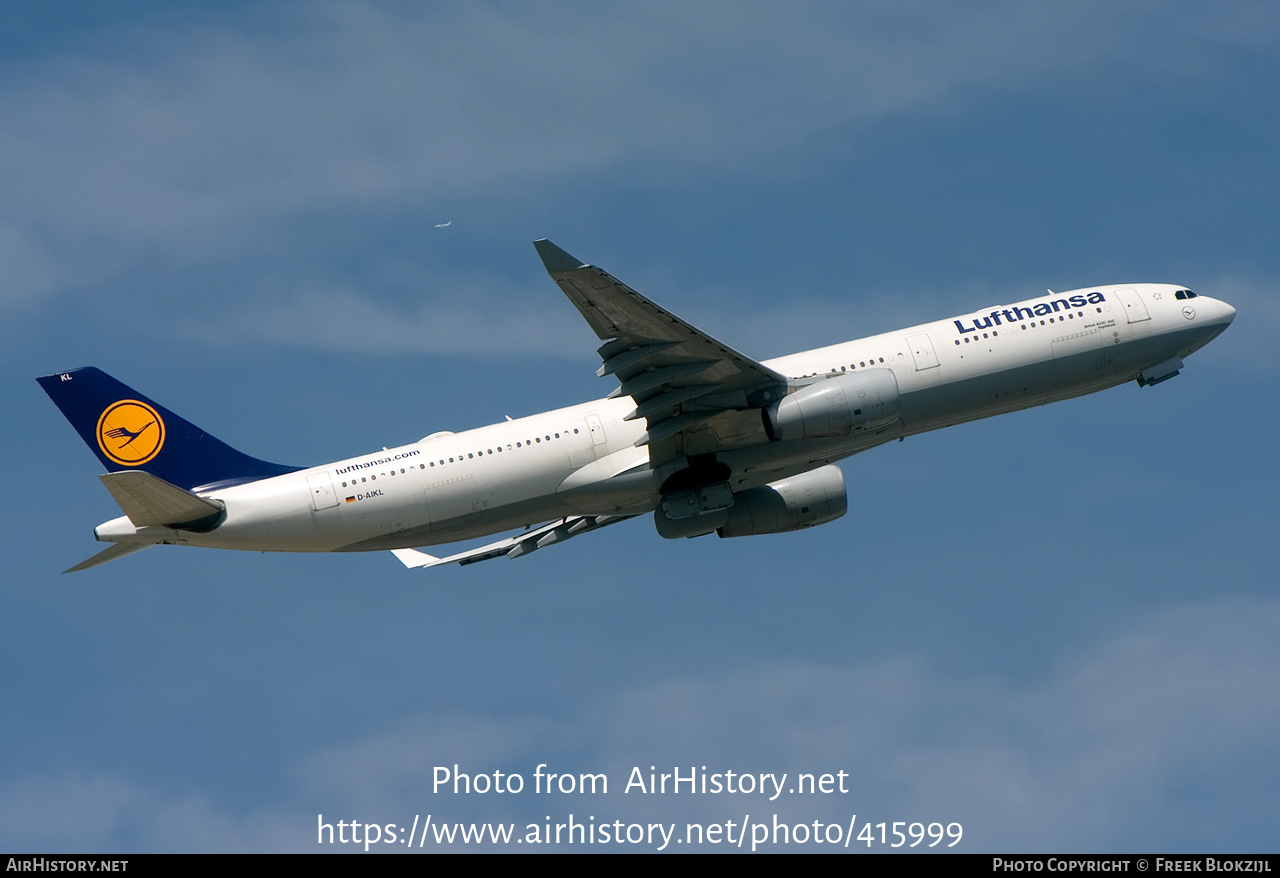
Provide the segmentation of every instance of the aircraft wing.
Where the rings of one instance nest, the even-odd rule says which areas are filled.
[[[604,344],[598,350],[603,361],[598,376],[615,375],[621,384],[612,396],[631,396],[638,406],[626,419],[646,419],[647,431],[635,444],[650,446],[651,463],[657,464],[678,454],[691,454],[766,441],[758,414],[750,412],[786,395],[787,378],[722,343],[664,309],[599,268],[585,264],[544,238],[534,244],[548,272]]]
[[[517,558],[536,550],[587,532],[634,517],[633,515],[608,515],[604,516],[572,516],[549,523],[515,536],[457,554],[441,558],[413,549],[401,549],[391,551],[407,568],[423,568],[455,563],[465,565],[500,557]]]

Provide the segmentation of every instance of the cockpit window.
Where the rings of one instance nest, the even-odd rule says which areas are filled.
[[[1179,300],[1196,298],[1197,294],[1189,290],[1178,290],[1175,294],[1175,298]]]

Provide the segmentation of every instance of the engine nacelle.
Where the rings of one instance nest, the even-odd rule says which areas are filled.
[[[783,440],[846,436],[858,430],[875,428],[896,421],[899,411],[899,390],[893,370],[877,368],[838,375],[800,389],[764,410],[765,429],[772,440]]]
[[[734,494],[734,506],[727,510],[727,520],[716,531],[721,538],[793,531],[836,520],[847,512],[847,496],[842,471],[836,465],[828,465],[812,471]]]
[[[655,527],[659,535],[665,539],[681,539],[707,535],[715,531],[728,521],[729,510],[725,509],[716,510],[703,514],[681,519],[671,519],[660,507],[654,511]]]
[[[737,497],[727,482],[705,485],[698,488],[675,492],[664,497],[654,513],[655,526],[660,536],[667,539],[680,539],[710,534],[728,521],[729,508],[734,505]]]

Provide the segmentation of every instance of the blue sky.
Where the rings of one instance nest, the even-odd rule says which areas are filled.
[[[535,821],[591,812],[602,820],[721,820],[778,812],[784,819],[961,821],[968,851],[1273,851],[1280,775],[1275,394],[1280,326],[1277,183],[1280,14],[1269,4],[1091,3],[1028,5],[645,3],[612,10],[589,4],[64,4],[0,11],[0,372],[16,423],[0,439],[10,465],[0,695],[0,848],[54,851],[314,851],[316,814],[383,824],[433,812],[439,819]],[[117,513],[90,455],[32,379],[60,369],[96,364],[252,455],[309,465],[605,395],[593,336],[544,273],[529,242],[546,235],[709,332],[760,359],[1062,289],[1137,280],[1182,283],[1237,306],[1233,328],[1159,388],[1135,386],[916,438],[845,461],[850,514],[814,531],[741,540],[662,541],[643,519],[529,557],[459,569],[407,572],[388,554],[299,557],[160,548],[75,576],[58,573],[96,550],[90,528]],[[482,798],[432,795],[432,767],[457,763],[471,772],[604,771],[618,784],[634,765],[764,772],[850,772],[849,795],[769,802],[743,797]]]

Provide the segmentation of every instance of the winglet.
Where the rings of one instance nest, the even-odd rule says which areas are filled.
[[[553,274],[575,270],[585,267],[584,263],[554,244],[548,239],[543,238],[534,242],[534,246],[543,262],[548,273]]]

